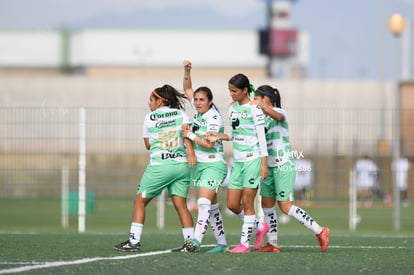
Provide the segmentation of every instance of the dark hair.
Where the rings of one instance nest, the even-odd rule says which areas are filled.
[[[213,100],[213,95],[211,89],[205,86],[204,86],[197,88],[194,92],[194,96],[197,93],[201,92],[205,94],[210,102],[214,101]],[[213,107],[217,110],[218,110],[214,103],[213,102],[210,108]]]
[[[256,89],[256,94],[257,94],[263,97],[267,95],[270,99],[274,107],[282,108],[281,105],[281,99],[280,94],[277,88],[274,88],[268,85],[262,85]]]
[[[241,73],[239,73],[235,75],[227,82],[242,90],[246,88],[248,89],[248,94],[249,96],[251,92],[255,92],[255,91],[249,80],[247,76]]]
[[[166,84],[161,87],[156,88],[153,93],[152,95],[158,98],[162,99],[163,103],[164,101],[164,106],[167,106],[171,108],[184,110],[184,104],[185,106],[184,100],[187,99],[186,95],[179,92],[173,87],[170,85]]]

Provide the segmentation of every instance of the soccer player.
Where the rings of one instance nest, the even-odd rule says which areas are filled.
[[[252,237],[253,230],[256,229],[256,234],[255,247],[260,247],[263,241],[265,235],[269,228],[268,224],[258,222],[255,214],[254,202],[260,182],[267,177],[268,173],[264,115],[261,109],[256,105],[252,105],[249,97],[253,89],[248,77],[240,73],[233,76],[228,82],[228,86],[233,102],[229,109],[229,115],[230,125],[232,129],[231,134],[212,134],[208,136],[212,141],[217,139],[226,140],[232,140],[233,144],[233,156],[234,160],[228,185],[227,200],[227,208],[240,217],[243,221],[240,244],[228,251],[232,253],[246,253],[250,252],[250,241]]]
[[[299,199],[300,200],[305,200],[309,198],[309,189],[311,188],[313,179],[312,166],[312,161],[304,156],[304,157],[300,158],[296,160],[296,178],[294,186],[294,191],[295,195],[294,197]]]
[[[410,168],[410,162],[407,157],[403,156],[398,159],[399,160],[394,160],[391,165],[392,171],[397,174],[396,175],[396,181],[398,188],[400,192],[401,201],[402,201],[404,207],[407,207],[409,204],[407,193],[408,193],[408,175]]]
[[[148,104],[150,108],[151,112],[145,116],[143,127],[143,134],[145,145],[150,154],[150,162],[145,171],[138,186],[136,196],[135,196],[129,240],[113,246],[114,250],[132,252],[140,250],[140,242],[144,225],[145,217],[145,208],[151,200],[161,194],[164,189],[167,189],[181,222],[184,240],[194,238],[193,219],[187,207],[187,197],[190,184],[190,166],[194,166],[196,162],[193,146],[190,140],[182,138],[182,124],[189,124],[189,119],[184,111],[184,100],[186,96],[179,93],[176,89],[169,85],[165,85],[152,91]]]
[[[195,152],[197,158],[197,162],[193,170],[192,181],[197,191],[198,197],[197,203],[198,209],[198,215],[194,233],[194,238],[186,240],[182,250],[184,252],[195,252],[199,250],[209,223],[211,224],[212,230],[217,242],[216,246],[206,252],[222,252],[226,251],[228,247],[225,235],[222,215],[219,208],[219,204],[217,198],[217,192],[227,175],[227,166],[224,157],[223,146],[222,141],[210,142],[205,138],[205,134],[209,132],[218,133],[224,133],[224,126],[221,116],[213,102],[213,96],[211,90],[207,87],[200,87],[194,91],[192,88],[191,71],[192,65],[190,61],[183,61],[184,69],[183,87],[188,99],[190,100],[197,113],[194,116],[191,126],[183,131],[183,137],[192,140]]]
[[[371,207],[373,203],[373,198],[375,191],[379,191],[378,179],[378,175],[379,169],[375,162],[366,155],[356,161],[354,169],[356,173],[357,187],[357,199],[366,207]]]
[[[322,252],[326,252],[329,242],[329,228],[320,226],[306,211],[297,206],[292,203],[291,198],[294,191],[295,175],[296,177],[295,161],[289,139],[288,126],[288,118],[285,110],[281,108],[281,98],[278,90],[268,85],[264,85],[257,88],[255,100],[266,115],[266,137],[269,157],[268,155],[269,176],[262,183],[260,187],[261,202],[265,218],[265,222],[271,226],[267,234],[268,242],[264,247],[260,248],[259,252],[272,252],[277,253],[281,251],[278,245],[278,224],[275,207],[274,207],[277,200],[281,212],[294,218],[301,224],[313,232],[317,237]]]

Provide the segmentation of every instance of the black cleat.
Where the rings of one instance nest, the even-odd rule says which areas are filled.
[[[118,251],[129,252],[135,252],[139,250],[140,248],[140,244],[139,242],[136,244],[135,245],[129,242],[131,241],[128,240],[119,244],[114,245],[112,248]]]
[[[171,252],[186,252],[182,250],[186,249],[184,248],[186,247],[185,244],[183,246],[171,249]]]
[[[196,252],[200,250],[200,245],[198,241],[194,240],[186,240],[183,246],[182,247],[174,248],[170,251],[175,252]]]

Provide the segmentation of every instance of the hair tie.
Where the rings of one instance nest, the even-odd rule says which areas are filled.
[[[255,94],[256,97],[258,95],[255,89],[254,90],[254,86],[251,84],[249,84],[249,92],[250,90],[249,95],[251,91],[252,92]]]
[[[162,100],[163,101],[167,101],[169,100],[161,96],[154,90],[152,93],[158,98]]]

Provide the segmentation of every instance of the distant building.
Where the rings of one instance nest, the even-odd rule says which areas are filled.
[[[38,31],[0,31],[0,73],[4,75],[11,74],[49,74],[70,73],[74,74],[120,76],[153,74],[166,75],[175,74],[182,68],[178,65],[184,59],[188,59],[197,65],[199,74],[214,76],[229,72],[234,72],[234,68],[242,69],[247,74],[257,76],[266,76],[268,57],[260,52],[260,45],[259,32],[254,30],[172,30],[150,29],[85,29],[68,32],[64,30]],[[298,60],[292,67],[290,75],[299,76],[304,76],[305,61]]]

